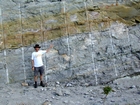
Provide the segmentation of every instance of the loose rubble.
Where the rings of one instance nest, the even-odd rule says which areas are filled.
[[[140,97],[139,99],[140,91],[140,84],[139,79],[140,81],[140,76],[136,76],[134,77],[127,77],[119,79],[116,80],[111,83],[103,85],[93,86],[87,85],[89,86],[75,85],[77,84],[70,86],[72,85],[67,85],[58,81],[55,83],[48,83],[48,86],[43,88],[40,85],[37,89],[33,88],[33,86],[23,86],[19,83],[11,84],[5,85],[7,84],[0,85],[0,94],[1,92],[0,99],[0,105],[103,105],[103,100],[105,96],[103,93],[103,87],[110,85],[114,91],[109,94],[105,102],[105,105],[139,105],[140,103]],[[70,80],[67,84],[71,84]],[[57,87],[56,85],[57,83]],[[59,87],[58,85],[59,83]]]

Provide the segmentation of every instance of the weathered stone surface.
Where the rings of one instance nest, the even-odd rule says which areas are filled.
[[[66,2],[56,2],[62,0],[11,0],[7,2],[6,0],[1,0],[0,9],[1,9],[0,14],[1,25],[0,30],[0,49],[2,50],[0,53],[0,82],[14,82],[21,81],[33,78],[33,73],[31,69],[31,54],[33,51],[33,43],[40,43],[43,49],[48,48],[50,44],[54,44],[54,48],[47,54],[43,56],[43,58],[45,69],[45,77],[46,81],[62,81],[66,79],[79,78],[83,78],[88,77],[86,81],[92,82],[92,84],[103,84],[111,81],[117,78],[129,75],[133,75],[140,72],[140,45],[139,36],[140,38],[139,29],[139,1],[127,2],[127,5],[122,5],[125,1],[119,0],[118,3],[114,0],[111,1],[107,0],[88,0],[84,2],[81,0],[66,0]],[[126,26],[128,25],[136,25],[134,26]]]
[[[128,27],[128,28],[124,26],[122,27],[121,28],[122,24],[117,24],[113,26],[113,30],[115,27],[120,31],[118,32],[117,30],[112,33],[112,28],[103,32],[100,32],[94,31],[91,33],[86,33],[74,35],[67,37],[65,36],[61,38],[51,41],[45,42],[41,44],[43,48],[42,49],[48,48],[50,44],[54,44],[54,48],[47,54],[43,56],[43,59],[45,67],[45,77],[46,81],[62,81],[67,79],[78,78],[80,78],[79,79],[84,77],[86,81],[89,81],[86,83],[91,83],[92,85],[101,84],[103,84],[112,81],[117,78],[123,77],[129,75],[135,75],[135,74],[140,72],[140,68],[139,61],[140,63],[139,44],[140,44],[139,39],[139,34],[137,30],[139,26],[139,25],[132,27]],[[33,50],[34,50],[32,46],[28,47],[24,47],[24,54],[21,49],[16,49],[6,50],[6,60],[8,72],[9,77],[8,77],[10,82],[15,82],[27,79],[32,79],[33,77],[33,73],[31,69],[31,54]],[[1,74],[0,82],[6,82],[5,80],[7,75],[5,69],[4,62],[2,62],[4,59],[3,55],[1,58],[0,68]],[[1,52],[0,55],[4,54],[4,52]],[[23,59],[24,57],[24,61],[23,63]],[[118,29],[123,28],[120,30]]]
[[[0,20],[1,20],[0,24],[2,24],[2,27],[0,27],[0,49],[4,49],[4,45],[7,48],[18,48],[22,46],[27,46],[33,44],[37,42],[43,42],[47,40],[58,38],[64,36],[68,34],[73,34],[80,33],[89,32],[92,30],[104,30],[110,27],[113,23],[117,21],[129,25],[135,25],[140,22],[139,11],[139,1],[131,0],[127,5],[123,5],[127,1],[120,1],[112,0],[114,1],[102,0],[68,0],[60,2],[57,0],[50,1],[48,0],[22,0],[24,1],[16,0],[11,0],[9,1],[5,0],[1,0],[0,9],[1,10],[0,15]],[[6,42],[5,44],[2,38],[3,37],[5,37]],[[114,36],[118,38],[120,37],[120,32],[118,36]],[[111,31],[113,32],[116,31],[116,28]],[[59,2],[54,2],[54,1],[58,1]],[[119,4],[116,3],[118,2]],[[121,27],[120,30],[121,32]]]
[[[5,69],[1,70],[0,71],[0,83],[6,83],[7,82],[6,73]]]

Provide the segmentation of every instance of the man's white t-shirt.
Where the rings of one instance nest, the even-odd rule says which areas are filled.
[[[34,60],[34,67],[39,67],[43,66],[42,55],[46,53],[46,50],[40,50],[37,52],[33,52],[32,55],[31,59]]]

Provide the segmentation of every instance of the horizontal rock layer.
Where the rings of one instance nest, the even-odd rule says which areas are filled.
[[[76,79],[85,78],[89,82],[95,85],[98,84],[103,84],[114,80],[114,79],[130,75],[131,76],[136,75],[140,73],[140,53],[139,30],[140,26],[138,25],[131,27],[126,27],[124,24],[114,23],[108,30],[104,31],[93,31],[89,33],[85,33],[65,36],[54,40],[50,40],[41,44],[43,50],[44,49],[48,48],[50,44],[55,45],[53,49],[43,57],[45,69],[45,79],[47,82],[58,81],[63,81],[69,79],[78,78]],[[33,73],[31,69],[31,54],[34,50],[32,46],[28,47],[24,47],[17,49],[8,49],[0,52],[1,57],[0,62],[0,82],[15,82],[24,80],[28,80],[33,78]],[[6,56],[3,55],[6,53]]]
[[[33,77],[33,73],[31,69],[31,54],[34,50],[32,46],[36,43],[40,43],[42,45],[42,49],[47,49],[51,43],[54,47],[48,54],[43,57],[45,69],[45,80],[48,81],[63,81],[63,80],[76,78],[78,79],[85,78],[86,81],[92,82],[93,85],[106,83],[115,79],[129,75],[139,75],[139,70],[140,68],[139,63],[140,57],[139,38],[140,6],[140,0],[133,0],[133,2],[122,0],[117,1],[115,0],[89,0],[85,1],[81,0],[68,0],[64,1],[52,0],[12,0],[8,1],[4,0],[1,0],[0,9],[0,50],[1,48],[0,56],[1,54],[0,63],[0,82],[9,83],[25,80],[32,79]]]
[[[140,22],[140,2],[135,0],[132,2],[125,1],[121,0],[118,1],[114,0],[99,0],[88,0],[84,2],[83,0],[70,0],[55,2],[43,0],[10,0],[12,1],[1,0],[0,17],[1,22],[0,23],[1,24],[0,31],[0,49],[13,48],[18,48],[23,46],[27,46],[38,42],[44,42],[44,41],[53,39],[68,35],[80,33],[89,32],[96,30],[104,30],[110,27],[112,23],[117,21],[123,23],[129,26],[134,25],[135,25]]]

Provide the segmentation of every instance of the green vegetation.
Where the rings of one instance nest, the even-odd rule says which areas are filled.
[[[103,91],[105,95],[103,103],[105,105],[105,102],[107,97],[109,93],[113,91],[111,87],[109,86],[107,86],[103,88]]]

